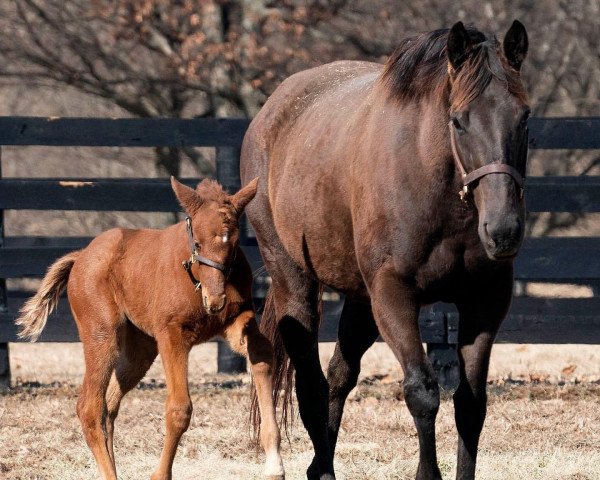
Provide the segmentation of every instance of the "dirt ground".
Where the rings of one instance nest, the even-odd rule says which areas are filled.
[[[495,349],[490,374],[488,417],[481,441],[478,478],[485,480],[569,479],[573,480],[600,479],[600,348],[593,346],[558,346],[498,345]],[[80,344],[11,345],[11,361],[16,384],[12,392],[0,396],[0,479],[81,479],[98,478],[93,460],[84,442],[75,413],[75,403],[83,370]],[[386,345],[376,345],[365,356],[360,382],[348,401],[336,457],[337,474],[339,479],[413,479],[416,468],[418,445],[412,420],[401,398],[401,372]],[[261,479],[262,457],[252,445],[247,419],[249,380],[247,376],[216,375],[216,345],[207,345],[195,348],[191,360],[191,392],[194,410],[191,426],[180,446],[174,469],[174,479]],[[120,479],[147,479],[156,465],[162,444],[163,427],[164,377],[158,360],[139,387],[125,398],[116,426],[115,444]],[[454,478],[456,438],[450,394],[445,392],[437,422],[439,462],[445,479]],[[304,472],[311,459],[311,446],[299,420],[282,446],[288,480],[305,478]],[[331,344],[322,345],[322,360],[325,365],[332,353]]]

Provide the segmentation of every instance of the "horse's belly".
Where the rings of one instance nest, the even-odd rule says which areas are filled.
[[[288,254],[299,267],[312,275],[322,283],[334,289],[351,294],[358,294],[364,290],[364,284],[360,273],[355,254],[351,224],[342,212],[328,209],[326,203],[312,202],[303,206],[299,207],[297,203],[281,198],[275,204],[273,214],[276,231]]]

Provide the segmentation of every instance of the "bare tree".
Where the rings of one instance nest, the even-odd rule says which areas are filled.
[[[394,0],[176,0],[69,0],[7,0],[0,5],[0,74],[6,78],[70,86],[114,103],[135,116],[253,116],[280,82],[294,72],[340,58],[383,61],[402,37],[422,31],[449,26],[459,19],[485,30],[501,33],[518,17],[530,32],[530,50],[524,71],[535,116],[596,115],[600,108],[599,6],[595,1],[525,0],[480,1],[423,0],[418,2],[398,2]],[[533,152],[530,165],[532,175],[600,173],[600,161],[594,152]],[[162,170],[177,175],[182,157],[191,160],[201,174],[211,174],[212,166],[197,150],[157,149],[157,163]],[[532,219],[531,225],[544,233],[576,223],[578,215],[554,214]]]

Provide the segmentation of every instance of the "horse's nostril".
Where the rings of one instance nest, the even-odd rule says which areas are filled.
[[[487,245],[491,248],[493,248],[496,246],[496,242],[494,240],[492,236],[488,230],[488,222],[484,223],[484,230],[486,237],[486,241]]]

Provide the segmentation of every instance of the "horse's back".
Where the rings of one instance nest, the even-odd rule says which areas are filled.
[[[361,119],[369,107],[370,94],[382,68],[380,64],[352,61],[340,61],[297,73],[282,83],[252,122],[244,140],[241,161],[242,182],[246,183],[256,177],[260,177],[258,198],[248,207],[247,212],[260,240],[277,236],[292,259],[304,269],[311,269],[309,256],[318,255],[323,258],[313,258],[315,268],[322,264],[324,271],[313,272],[326,284],[344,290],[344,286],[337,280],[343,277],[356,279],[350,283],[361,282],[352,247],[348,247],[347,239],[352,239],[350,176],[349,160],[353,149],[348,139],[356,140],[362,123]],[[335,232],[334,240],[327,232]]]

